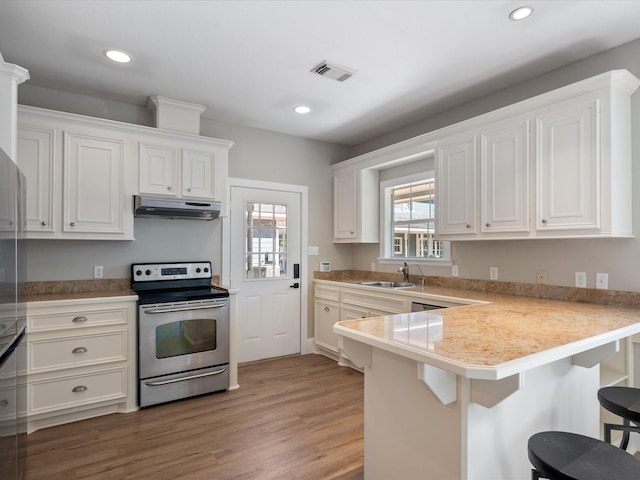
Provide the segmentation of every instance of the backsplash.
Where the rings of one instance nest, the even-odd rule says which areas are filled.
[[[25,283],[25,295],[30,296],[58,294],[71,294],[95,292],[117,292],[130,291],[131,283],[131,278],[118,278],[116,279],[100,279],[78,280],[51,281],[29,282]],[[213,275],[212,284],[220,285],[220,275]]]
[[[640,307],[640,293],[622,291],[568,287],[548,285],[496,281],[465,279],[451,277],[424,276],[425,286],[441,287],[488,293],[494,293],[564,301],[601,304],[628,307]],[[392,273],[352,270],[340,270],[329,272],[314,272],[314,278],[318,279],[338,281],[347,280],[356,280],[369,281],[373,280],[388,281],[402,281],[402,274]],[[421,275],[410,275],[410,281],[420,286]]]

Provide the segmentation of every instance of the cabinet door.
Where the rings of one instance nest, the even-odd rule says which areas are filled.
[[[539,231],[598,229],[600,225],[600,169],[599,138],[600,134],[599,103],[598,99],[588,99],[578,103],[574,100],[555,106],[552,111],[537,116],[537,213],[536,226]]]
[[[324,348],[337,353],[338,351],[338,335],[333,332],[333,325],[339,321],[339,309],[338,304],[318,300],[315,303],[315,330],[314,339],[315,343]]]
[[[348,171],[334,175],[334,239],[338,240],[345,239],[355,240],[357,237],[357,192],[356,173],[353,169]]]
[[[27,183],[26,232],[48,232],[53,233],[54,229],[53,221],[54,215],[54,150],[55,130],[34,127],[20,126],[17,132],[17,156],[19,166],[26,178]]]
[[[507,123],[502,123],[481,135],[481,210],[481,232],[525,232],[529,230],[529,120],[519,122],[511,121]]]
[[[215,154],[208,152],[204,152],[182,149],[182,160],[183,164],[182,171],[182,197],[187,197],[216,199],[215,182]]]
[[[140,143],[140,154],[139,191],[143,194],[161,195],[174,197],[178,195],[177,188],[178,183],[177,179],[178,169],[178,151],[177,147],[153,145]]]
[[[123,140],[103,138],[88,135],[65,132],[63,163],[64,170],[63,191],[63,232],[102,233],[124,233],[124,162],[123,158],[124,144]]]
[[[436,157],[436,223],[437,233],[442,235],[453,234],[477,234],[476,204],[477,178],[476,170],[477,144],[476,135],[461,137],[443,141],[437,148]]]

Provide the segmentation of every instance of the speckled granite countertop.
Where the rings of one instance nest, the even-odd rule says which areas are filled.
[[[582,352],[640,332],[640,308],[592,304],[471,291],[444,287],[416,287],[397,291],[414,295],[434,295],[481,301],[490,303],[436,310],[338,322],[333,328],[337,334],[463,375],[469,378],[498,379]],[[339,284],[354,286],[362,279],[340,279]],[[358,287],[373,291],[382,291],[379,287]]]

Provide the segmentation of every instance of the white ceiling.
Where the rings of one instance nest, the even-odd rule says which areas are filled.
[[[443,110],[640,37],[640,0],[531,0],[317,1],[209,1],[117,1],[1,0],[0,5],[0,51],[6,61],[29,69],[32,84],[143,105],[152,94],[201,104],[207,107],[203,117],[348,145],[357,144]],[[311,67],[324,60],[358,71],[352,78],[342,83],[310,73]],[[127,65],[110,64],[101,53],[107,48],[120,48],[134,55],[134,63]],[[516,23],[507,19],[510,11],[523,3],[536,8],[531,18]],[[291,111],[296,104],[311,105],[313,112],[303,117]]]

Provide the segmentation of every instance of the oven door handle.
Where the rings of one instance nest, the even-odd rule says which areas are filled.
[[[197,310],[219,308],[221,308],[227,305],[227,303],[220,303],[222,304],[217,304],[197,306],[180,307],[176,308],[175,307],[167,308],[161,308],[145,310],[144,313],[151,314],[156,314],[167,313],[188,311]]]
[[[228,369],[225,367],[221,368],[221,369],[211,372],[204,373],[183,377],[162,381],[151,381],[145,382],[145,385],[150,386],[161,386],[174,383],[196,379],[211,376],[218,375],[223,373]]]

